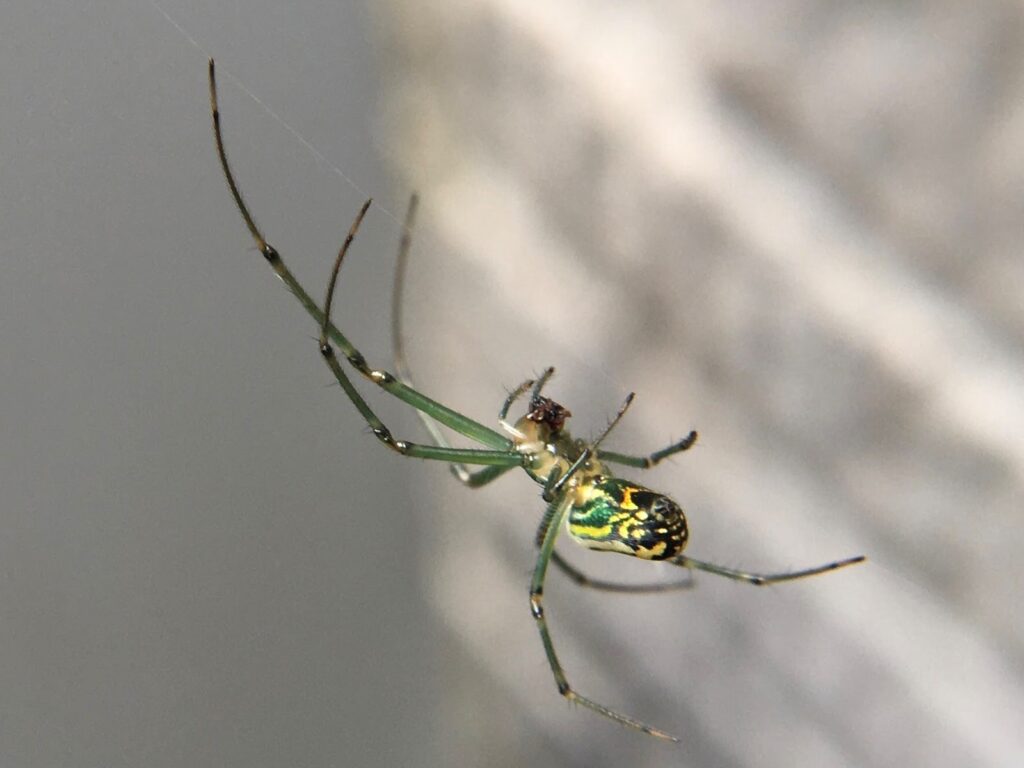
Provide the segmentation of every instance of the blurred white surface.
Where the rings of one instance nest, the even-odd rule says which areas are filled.
[[[694,555],[754,569],[785,569],[864,551],[873,561],[862,568],[764,592],[704,576],[695,594],[641,599],[577,594],[566,582],[548,587],[549,616],[572,680],[582,691],[683,735],[686,765],[1011,765],[1024,751],[1017,725],[1021,708],[1021,490],[1024,483],[1024,271],[1020,264],[1023,134],[1007,129],[1021,99],[1020,9],[1000,4],[849,7],[830,3],[616,4],[572,1],[540,7],[497,0],[485,3],[402,4],[393,45],[405,52],[392,90],[405,166],[436,212],[435,235],[449,247],[417,276],[431,300],[416,312],[424,382],[485,414],[480,394],[497,377],[508,386],[551,362],[560,367],[554,396],[574,410],[577,431],[597,430],[625,391],[636,389],[639,400],[612,442],[642,453],[698,427],[700,448],[651,473],[649,483],[674,494],[690,512]],[[534,713],[532,724],[586,764],[665,763],[664,750],[535,694],[551,683],[538,647],[535,665],[509,664],[533,632],[523,621],[530,535],[541,505],[508,484],[485,494],[483,531],[456,545],[470,523],[456,515],[437,546],[436,604],[458,638]],[[575,562],[639,579],[644,567],[608,556],[580,554]],[[502,577],[480,575],[495,541],[519,543]],[[483,761],[493,730],[523,728],[494,713],[478,747]],[[438,506],[451,510],[465,503],[458,488],[445,491]]]

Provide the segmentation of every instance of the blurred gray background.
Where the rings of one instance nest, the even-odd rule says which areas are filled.
[[[370,5],[119,0],[82,4],[43,1],[0,9],[0,670],[0,766],[392,766],[396,765],[1013,766],[1024,752],[1024,629],[1020,604],[1024,534],[1024,5],[1007,3],[641,3],[389,2]],[[412,363],[422,389],[490,424],[507,388],[552,363],[560,369],[551,393],[572,409],[577,434],[594,434],[630,389],[639,397],[613,439],[619,450],[646,453],[697,427],[700,445],[643,477],[687,507],[694,556],[758,570],[783,570],[865,552],[868,566],[762,591],[703,574],[694,593],[637,598],[583,592],[552,573],[546,606],[570,678],[582,692],[681,736],[675,749],[568,706],[556,694],[526,603],[539,489],[515,474],[477,492],[458,487],[442,467],[392,456],[377,445],[318,359],[313,326],[253,250],[217,167],[207,113],[206,55],[218,57],[226,139],[243,189],[268,236],[315,295],[361,199],[377,198],[343,275],[337,318],[373,363],[388,363],[388,294],[404,203],[412,188],[424,195],[406,306]],[[673,569],[570,548],[576,564],[610,579],[674,579]],[[405,407],[369,392],[399,436],[419,437],[418,423]]]

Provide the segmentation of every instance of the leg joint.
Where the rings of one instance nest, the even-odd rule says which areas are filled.
[[[368,375],[368,368],[364,357],[358,350],[353,350],[346,355],[348,362],[361,372]]]
[[[538,589],[531,591],[530,600],[531,613],[536,621],[541,621],[544,617],[544,613],[542,603],[543,594],[541,589]]]
[[[268,262],[273,265],[277,264],[281,261],[278,253],[274,247],[265,241],[260,244],[260,249],[261,253]]]
[[[394,439],[388,427],[382,426],[372,428],[373,434],[383,443],[392,449],[399,450],[397,443]]]

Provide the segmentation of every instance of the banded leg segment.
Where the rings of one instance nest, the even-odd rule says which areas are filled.
[[[568,700],[577,703],[626,726],[669,741],[678,742],[676,738],[661,730],[615,711],[576,692],[569,683],[555,650],[543,608],[544,585],[548,564],[553,558],[555,543],[563,521],[571,505],[571,497],[567,494],[550,502],[544,518],[548,523],[543,527],[544,534],[531,582],[530,599],[531,611],[540,634],[546,656],[560,694]]]
[[[795,580],[822,574],[867,561],[865,556],[858,556],[845,559],[810,568],[787,572],[768,574],[751,572],[730,568],[712,563],[695,559],[684,555],[679,555],[667,561],[673,564],[687,568],[701,570],[735,580],[761,586]]]
[[[326,323],[328,335],[338,346],[344,356],[361,374],[386,391],[459,433],[497,451],[509,451],[512,443],[499,433],[424,395],[399,381],[391,373],[370,369],[362,355],[332,323]],[[209,60],[209,77],[211,112],[216,146],[223,173],[240,214],[260,251],[279,277],[319,325],[324,324],[324,314],[292,274],[275,248],[268,243],[256,224],[244,200],[230,167],[223,141],[217,96],[214,61]],[[343,371],[339,382],[350,399],[373,429],[371,418],[373,411],[348,380]],[[348,241],[353,239],[357,225],[350,230]]]
[[[508,394],[499,412],[499,421],[507,431],[511,432],[515,431],[512,425],[507,422],[508,414],[513,404],[528,390],[536,384],[532,378],[524,381]],[[542,382],[551,376],[555,370],[549,366],[541,377]]]
[[[495,466],[503,469],[522,465],[523,456],[514,450],[460,449],[447,446],[437,446],[423,445],[395,439],[390,431],[369,407],[364,415],[375,436],[387,446],[400,454],[419,458]],[[368,203],[363,206],[351,227],[334,263],[326,292],[319,344],[320,351],[327,364],[343,388],[352,386],[344,372],[329,340],[330,317],[338,274],[345,255],[368,208]]]
[[[655,466],[661,461],[669,456],[688,450],[696,443],[698,436],[697,431],[691,431],[686,437],[666,447],[647,456],[638,456],[608,451],[598,451],[598,458],[604,461],[642,469],[648,469]]]

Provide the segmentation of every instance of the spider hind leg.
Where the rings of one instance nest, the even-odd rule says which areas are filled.
[[[762,586],[796,580],[826,573],[860,563],[865,562],[867,558],[862,555],[844,559],[809,568],[792,571],[769,574],[746,571],[727,567],[689,557],[685,555],[679,555],[667,561],[675,565],[691,569],[696,569],[757,586]]]

